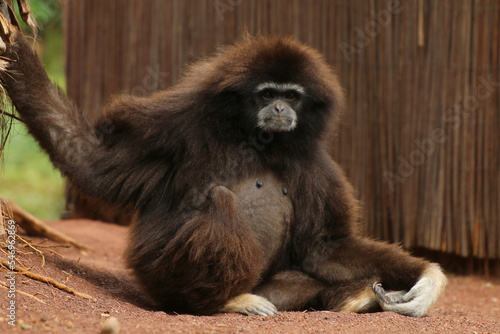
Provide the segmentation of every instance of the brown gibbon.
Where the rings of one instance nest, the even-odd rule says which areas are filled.
[[[342,170],[328,153],[328,136],[334,131],[344,105],[344,96],[336,76],[318,52],[290,38],[260,37],[246,39],[189,68],[183,79],[175,86],[147,97],[122,96],[113,98],[97,121],[90,122],[49,79],[40,61],[18,30],[1,58],[6,69],[1,75],[1,82],[30,132],[60,171],[85,194],[125,208],[132,206],[136,217],[131,226],[126,258],[143,288],[160,309],[199,314],[222,312],[268,315],[281,311],[309,309],[362,312],[385,310],[418,317],[425,315],[445,288],[446,278],[438,265],[412,256],[398,246],[365,238],[358,231],[357,202]]]

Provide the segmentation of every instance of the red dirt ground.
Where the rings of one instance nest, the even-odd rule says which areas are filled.
[[[269,317],[255,316],[251,317],[235,314],[220,314],[213,316],[197,316],[170,314],[152,309],[144,298],[129,270],[125,269],[121,257],[127,237],[127,227],[84,220],[53,222],[54,227],[93,247],[95,251],[87,254],[72,248],[54,248],[63,257],[53,254],[45,248],[45,265],[41,268],[41,256],[33,254],[27,256],[24,249],[19,250],[17,256],[18,261],[38,274],[51,277],[78,291],[92,295],[97,301],[86,300],[62,291],[48,284],[33,280],[24,276],[17,276],[16,289],[36,296],[46,304],[18,294],[16,307],[17,327],[7,325],[6,311],[8,299],[6,289],[0,289],[0,334],[8,331],[34,333],[99,333],[103,322],[111,316],[118,319],[121,333],[322,333],[457,333],[500,333],[500,280],[466,276],[449,276],[450,283],[444,295],[438,302],[427,317],[416,319],[387,312],[370,314],[339,313],[314,311],[304,312],[282,312],[278,315]],[[42,239],[30,238],[37,244]]]

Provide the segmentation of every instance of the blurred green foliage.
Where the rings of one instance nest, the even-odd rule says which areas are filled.
[[[33,13],[38,23],[42,28],[49,24],[55,24],[60,25],[61,19],[61,13],[60,0],[30,0],[29,3],[31,7]]]
[[[14,201],[30,212],[43,219],[54,220],[59,218],[64,207],[63,194],[63,180],[59,172],[54,169],[46,154],[42,152],[32,137],[28,133],[22,122],[15,122],[11,136],[5,151],[5,157],[2,168],[3,173],[0,177],[0,196]],[[41,55],[47,71],[52,80],[64,88],[65,83],[63,57],[61,21],[61,8],[58,0],[30,0],[30,6],[40,28],[38,42],[40,47]],[[24,25],[23,30],[28,30]]]

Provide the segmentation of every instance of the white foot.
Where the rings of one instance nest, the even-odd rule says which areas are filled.
[[[382,287],[380,283],[373,284],[373,290],[377,299],[383,310],[388,311],[392,311],[404,315],[419,317],[424,317],[437,300],[444,290],[447,283],[447,279],[438,264],[431,263],[424,272],[422,276],[412,288],[408,292],[402,291],[391,292],[387,293]]]
[[[264,316],[277,314],[278,312],[276,308],[273,304],[263,297],[247,293],[233,298],[227,302],[225,306],[221,310],[221,312],[228,313],[239,313],[247,315],[260,315]]]

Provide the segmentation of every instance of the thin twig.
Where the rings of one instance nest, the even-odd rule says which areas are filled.
[[[55,255],[56,255],[63,259],[66,259],[66,257],[59,253],[51,249],[48,250]]]
[[[46,295],[40,292],[36,292],[34,295],[34,296],[41,295],[48,299],[50,298]]]
[[[35,247],[40,248],[70,248],[71,246],[72,245],[64,244],[59,244],[49,245],[35,244],[31,244]]]
[[[17,224],[23,228],[29,233],[39,236],[44,236],[54,241],[63,242],[70,244],[80,249],[92,251],[92,248],[81,243],[46,224],[45,222],[41,220],[29,213],[24,210],[12,201],[7,201],[8,205],[10,205],[12,209],[13,213],[13,217]]]
[[[10,117],[19,121],[23,123],[24,123],[26,122],[19,117],[13,114],[9,113],[5,111],[1,111],[0,109],[0,115],[4,115]]]
[[[91,300],[93,301],[97,301],[95,298],[87,294],[78,292],[64,284],[60,283],[49,277],[46,277],[29,271],[16,266],[15,265],[14,270],[20,274],[24,275],[35,280],[48,283],[59,289],[79,297],[85,299]],[[8,263],[4,261],[0,262],[8,268]]]
[[[47,303],[42,300],[41,300],[33,295],[30,294],[22,291],[16,288],[16,290],[15,292],[19,294],[33,299],[43,304],[45,304]],[[2,287],[6,289],[10,289],[9,288],[6,283],[0,282],[0,287]]]
[[[26,268],[26,267],[22,261],[18,258],[16,258],[16,262],[22,266],[20,267]],[[8,258],[9,254],[2,248],[0,248],[1,253],[2,251]],[[17,253],[20,253],[20,251],[17,251]],[[6,269],[9,269],[7,265]]]
[[[26,246],[27,246],[33,250],[37,253],[42,257],[42,265],[40,266],[44,267],[45,263],[45,258],[43,252],[34,247],[30,242],[18,235],[17,234],[17,238],[23,242],[24,242]]]

